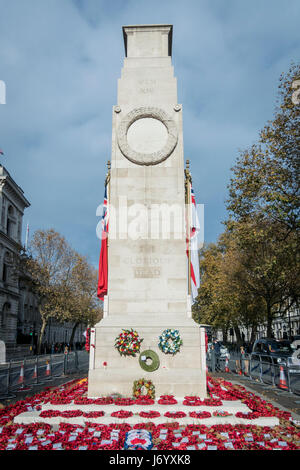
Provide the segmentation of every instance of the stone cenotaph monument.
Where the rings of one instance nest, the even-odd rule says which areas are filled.
[[[172,25],[139,25],[123,27],[125,50],[124,66],[118,84],[118,104],[113,107],[112,128],[112,149],[108,191],[109,234],[108,241],[108,289],[104,301],[104,317],[91,331],[90,362],[88,384],[88,397],[97,397],[117,393],[128,397],[132,396],[134,383],[142,378],[152,382],[157,397],[171,394],[176,396],[195,395],[206,398],[206,374],[204,330],[192,320],[188,286],[188,275],[186,246],[184,154],[183,150],[182,107],[177,101],[177,81],[173,74],[172,57]],[[123,330],[134,331],[142,341],[136,355],[124,355],[121,348],[115,348],[115,342]]]

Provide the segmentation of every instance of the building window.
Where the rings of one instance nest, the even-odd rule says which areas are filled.
[[[4,262],[3,267],[2,278],[3,282],[7,282],[8,278],[8,268],[6,264]]]
[[[14,218],[14,210],[12,206],[9,206],[8,209],[7,219],[6,232],[8,236],[12,238],[14,235],[14,223],[12,219]]]
[[[1,314],[1,328],[5,328],[7,324],[7,319],[10,312],[10,307],[11,307],[10,303],[6,302],[3,306]]]

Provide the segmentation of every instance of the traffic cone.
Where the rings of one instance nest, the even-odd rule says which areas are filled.
[[[37,366],[35,363],[34,371],[32,377],[32,379],[36,379],[37,377]]]
[[[50,365],[49,361],[47,361],[47,365],[45,375],[46,377],[50,378],[51,373],[50,369]]]
[[[18,385],[19,384],[23,386],[24,382],[24,364],[21,365],[20,373],[18,381]]]
[[[230,372],[229,367],[228,363],[229,365],[229,361],[227,356],[226,355],[225,364],[225,372],[228,373]]]
[[[280,373],[279,388],[286,390],[288,390],[288,387],[286,382],[284,370],[283,366],[280,366]]]
[[[19,392],[30,390],[30,387],[26,386],[25,388],[24,383],[24,363],[22,363],[20,371],[19,380],[18,378],[18,383],[20,386],[18,390],[16,391],[21,391]]]

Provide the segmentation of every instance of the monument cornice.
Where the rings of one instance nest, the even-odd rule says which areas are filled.
[[[129,33],[140,32],[144,31],[145,32],[150,31],[148,32],[159,31],[168,34],[168,55],[172,57],[172,47],[173,29],[173,25],[169,24],[155,24],[151,25],[147,24],[149,25],[132,25],[122,26],[125,51],[125,56],[127,57],[128,50],[127,43],[127,34]]]

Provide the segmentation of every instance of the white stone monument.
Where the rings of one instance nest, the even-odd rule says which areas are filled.
[[[204,331],[191,319],[188,291],[185,222],[185,189],[182,121],[182,106],[177,103],[177,83],[171,62],[172,44],[172,25],[140,25],[123,27],[126,57],[118,85],[118,103],[113,109],[112,146],[109,199],[108,291],[104,304],[104,317],[91,332],[91,343],[88,396],[95,397],[115,393],[132,397],[133,383],[141,378],[152,380],[157,395],[170,394],[180,397],[193,394],[206,398],[206,376]],[[114,346],[116,337],[125,329],[133,328],[143,340],[139,354],[135,357],[123,357]],[[158,346],[160,336],[166,328],[178,330],[182,343],[180,351],[173,355],[164,353]],[[159,357],[159,366],[155,371],[147,372],[140,365],[140,354],[145,350],[153,350]],[[168,223],[168,209],[172,214],[169,228],[163,225]],[[163,215],[160,220],[160,210]]]

